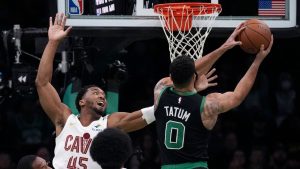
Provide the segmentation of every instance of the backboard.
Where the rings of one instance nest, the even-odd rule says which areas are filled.
[[[132,0],[57,0],[58,8],[58,12],[63,12],[70,15],[66,25],[82,27],[97,27],[101,28],[106,27],[146,27],[157,28],[162,27],[157,15],[153,12],[153,6],[158,3],[169,2],[183,2],[185,0],[179,0],[175,1],[169,0],[136,0],[135,2]],[[190,0],[185,2],[204,2],[218,3],[222,5],[222,11],[219,17],[217,17],[214,27],[219,28],[233,28],[243,21],[250,18],[257,18],[263,20],[272,28],[291,28],[296,26],[297,6],[296,0],[253,0],[249,1],[233,0]]]

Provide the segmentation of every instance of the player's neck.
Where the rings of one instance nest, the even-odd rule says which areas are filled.
[[[188,92],[196,92],[196,88],[195,90],[194,86],[180,87],[181,88],[174,86],[174,90],[177,92],[183,92],[181,93]]]
[[[82,126],[86,126],[85,127],[90,125],[93,121],[97,120],[102,116],[95,113],[88,112],[87,110],[81,110],[81,112],[79,116],[78,117],[79,121],[81,122]]]

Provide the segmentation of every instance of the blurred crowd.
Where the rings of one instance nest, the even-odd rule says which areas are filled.
[[[298,99],[297,86],[295,81],[296,77],[292,73],[283,71],[276,73],[262,70],[259,74],[254,86],[244,102],[237,108],[221,115],[215,127],[212,131],[209,146],[209,150],[210,160],[208,161],[210,169],[300,169],[300,117]],[[18,97],[9,97],[2,101],[0,105],[0,169],[14,169],[19,159],[23,156],[29,154],[35,154],[43,158],[47,161],[52,161],[55,135],[53,126],[50,120],[43,111],[36,95],[25,95]],[[157,69],[147,67],[149,62],[146,55],[144,60],[140,60],[138,66],[135,59],[129,60],[127,62],[130,75],[127,81],[120,86],[119,94],[120,98],[119,110],[130,112],[153,104],[153,88],[156,82],[162,75],[156,72],[167,72],[167,67],[159,65]],[[134,152],[124,167],[130,169],[153,169],[160,168],[160,162],[159,149],[156,137],[155,122],[141,130],[130,133],[133,143]],[[231,88],[239,77],[239,72],[235,71],[229,66],[222,66],[222,64],[217,66],[218,81],[219,85],[202,93],[204,95],[211,90],[218,90],[221,92]],[[168,58],[154,63],[163,64],[164,60],[168,65]],[[140,51],[131,49],[132,53],[138,55]],[[227,72],[235,72],[234,76]],[[136,48],[141,48],[138,44]]]

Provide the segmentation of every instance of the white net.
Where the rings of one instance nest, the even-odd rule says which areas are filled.
[[[183,55],[189,56],[195,60],[202,57],[203,49],[205,41],[211,30],[214,22],[216,18],[219,14],[221,12],[220,7],[214,7],[202,5],[195,7],[191,8],[184,5],[179,7],[169,6],[162,8],[157,8],[157,13],[161,15],[159,15],[160,20],[169,45],[169,49],[171,62],[178,56]]]

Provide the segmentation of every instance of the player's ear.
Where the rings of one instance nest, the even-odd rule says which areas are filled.
[[[85,100],[81,99],[79,102],[80,107],[81,106],[85,105]]]

